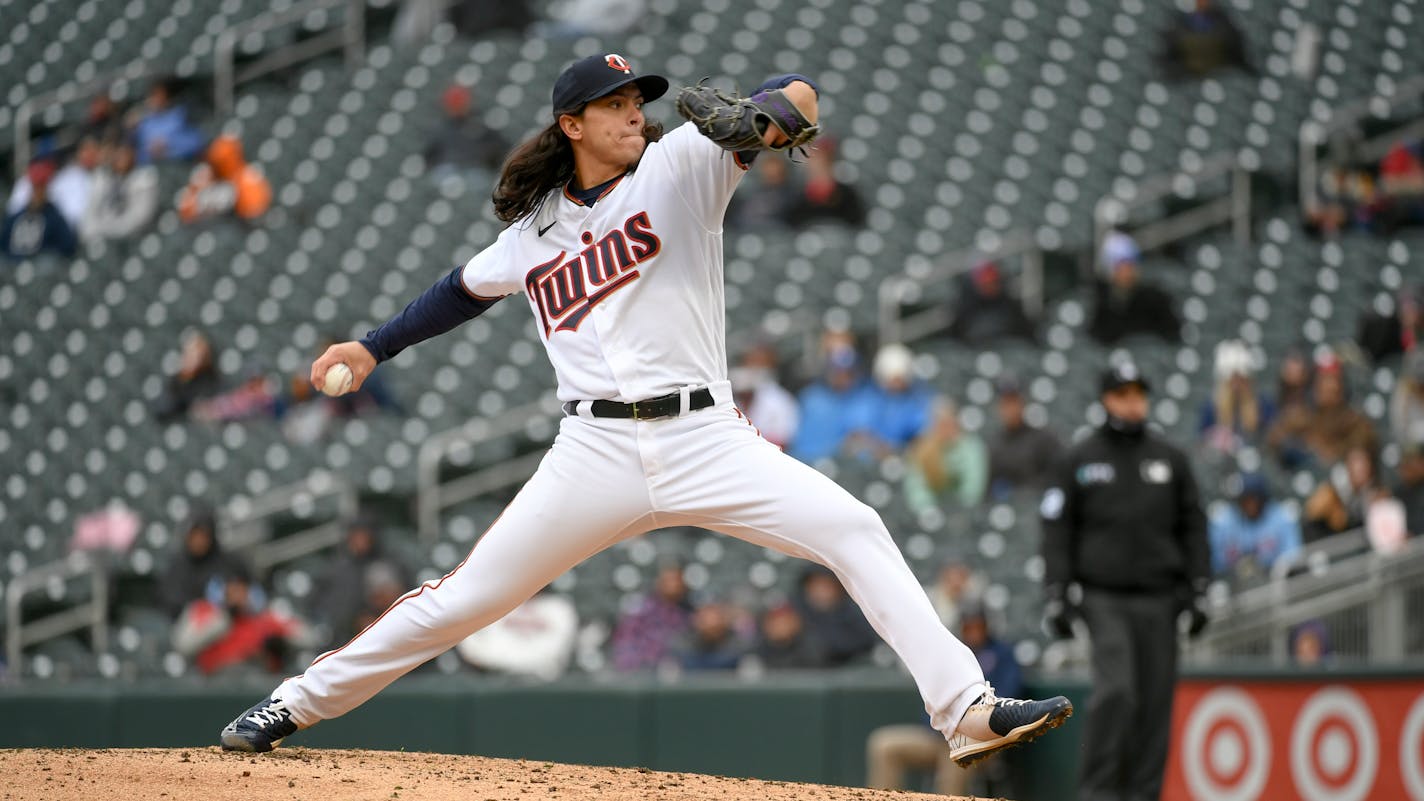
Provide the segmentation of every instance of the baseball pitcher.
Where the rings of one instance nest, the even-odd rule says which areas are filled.
[[[411,590],[346,645],[321,656],[221,731],[224,749],[268,752],[293,732],[354,709],[402,675],[500,618],[574,565],[616,543],[667,526],[699,526],[823,564],[835,572],[878,633],[909,667],[935,727],[945,735],[955,759],[963,765],[1056,727],[1073,712],[1067,698],[1031,701],[996,698],[971,651],[945,629],[877,514],[826,477],[763,439],[733,404],[726,368],[722,220],[730,197],[758,153],[806,147],[817,134],[817,88],[803,75],[776,76],[745,98],[704,86],[682,88],[675,105],[688,122],[667,133],[644,117],[643,106],[666,93],[669,81],[657,75],[637,75],[625,57],[611,53],[577,60],[558,77],[552,92],[553,118],[546,128],[511,152],[492,196],[497,217],[509,224],[496,241],[361,340],[334,345],[312,364],[311,381],[322,389],[329,369],[340,363],[350,369],[354,391],[381,361],[477,316],[504,297],[519,295],[527,302],[555,371],[565,414],[555,441],[532,477],[454,571]]]

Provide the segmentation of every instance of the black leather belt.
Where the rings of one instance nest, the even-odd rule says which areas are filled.
[[[572,416],[577,415],[580,404],[588,404],[591,413],[594,417],[645,420],[676,416],[681,412],[681,393],[673,393],[660,397],[628,403],[605,400],[579,401],[568,401],[563,404],[563,409],[566,414]],[[712,406],[715,402],[711,392],[706,386],[690,392],[688,398],[688,411],[694,411]]]

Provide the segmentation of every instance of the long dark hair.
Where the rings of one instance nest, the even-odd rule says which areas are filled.
[[[557,120],[514,149],[503,165],[500,177],[492,196],[496,218],[506,223],[512,223],[536,212],[550,191],[567,183],[574,174],[573,149]],[[645,123],[643,130],[644,139],[650,144],[659,141],[664,130],[660,122]],[[577,111],[565,112],[577,116],[584,111],[582,106]]]

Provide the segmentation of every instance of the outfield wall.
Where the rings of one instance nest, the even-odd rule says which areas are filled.
[[[776,675],[751,684],[731,677],[696,676],[672,682],[568,680],[549,685],[523,685],[499,679],[421,675],[406,677],[356,711],[296,736],[291,745],[445,752],[850,785],[863,784],[865,736],[878,725],[921,721],[920,699],[905,676],[838,672]],[[1417,672],[1326,672],[1221,673],[1186,677],[1179,685],[1173,726],[1174,744],[1163,801],[1218,798],[1248,801],[1299,799],[1424,801],[1424,674]],[[220,727],[271,687],[181,683],[30,685],[0,687],[0,747],[176,747],[213,745]],[[1068,801],[1073,798],[1087,684],[1080,682],[1030,684],[1034,697],[1062,693],[1071,697],[1080,712],[1053,735],[1008,754],[1018,783],[1016,801]]]
[[[869,732],[879,725],[921,721],[923,706],[908,679],[899,675],[838,673],[779,674],[751,684],[730,678],[697,676],[673,682],[572,680],[532,687],[495,679],[420,675],[404,678],[356,711],[291,738],[292,745],[446,752],[600,765],[645,766],[655,769],[862,786],[865,775],[864,743]],[[219,728],[271,687],[148,683],[150,684],[35,685],[0,687],[0,747],[175,747],[215,745]],[[1071,783],[1078,731],[1077,717],[1053,736],[1013,754],[1022,782],[1021,801],[1055,801]],[[1037,685],[1037,693],[1066,693],[1081,705],[1086,686]]]

